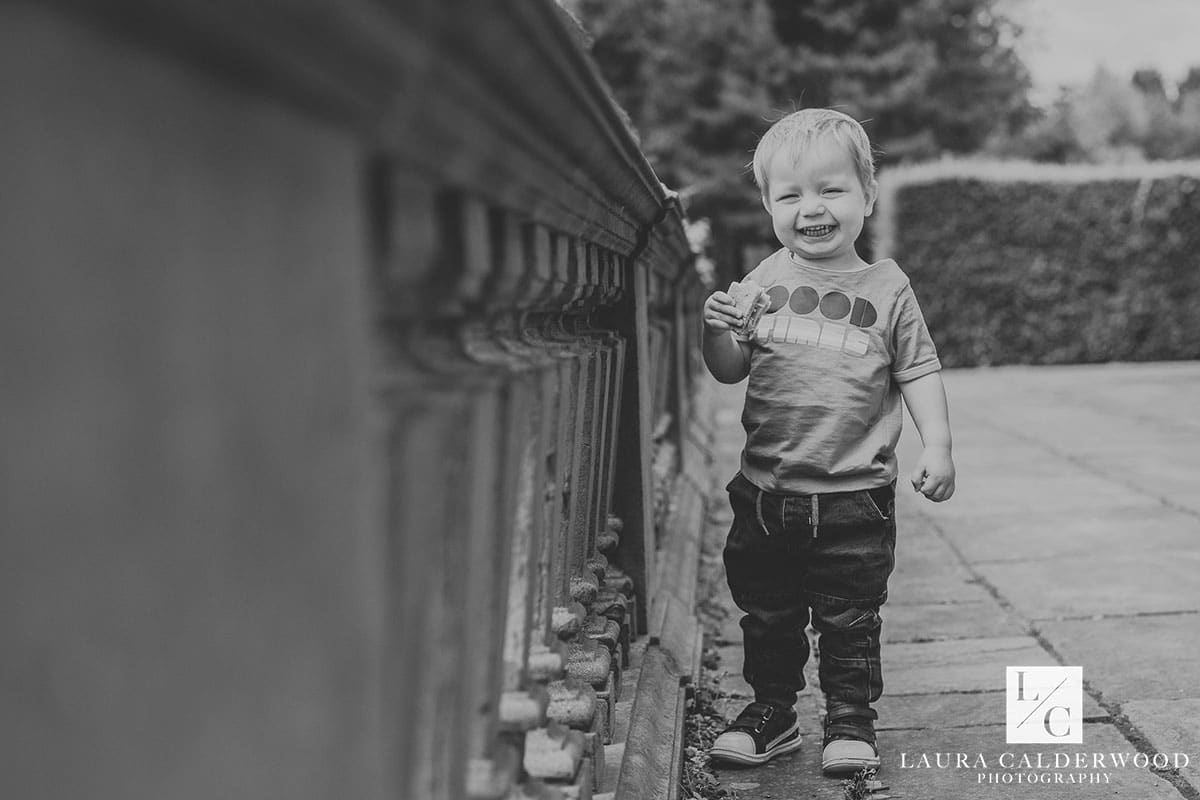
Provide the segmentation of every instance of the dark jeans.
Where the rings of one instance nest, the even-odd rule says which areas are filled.
[[[888,578],[895,564],[894,485],[869,490],[811,495],[780,495],[761,491],[739,472],[727,487],[735,516],[723,554],[733,601],[746,613],[741,621],[744,643],[744,678],[755,690],[757,700],[790,708],[805,685],[803,669],[810,652],[805,628],[809,621],[820,634],[819,680],[829,708],[840,705],[867,707],[882,695],[879,607],[886,601]]]

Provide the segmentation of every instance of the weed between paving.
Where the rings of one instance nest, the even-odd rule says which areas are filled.
[[[708,751],[727,723],[715,705],[723,696],[720,688],[719,657],[716,647],[712,645],[709,634],[705,633],[704,638],[700,681],[689,699],[684,728],[684,757],[681,775],[681,800],[738,800],[737,791],[722,787],[710,767]]]
[[[726,591],[721,553],[723,541],[717,534],[719,526],[710,526],[701,544],[696,614],[704,629],[700,677],[697,685],[689,698],[684,728],[684,756],[680,779],[680,800],[739,800],[737,790],[722,787],[711,768],[707,752],[728,723],[716,705],[725,696],[720,687],[722,675],[719,652],[713,641],[713,633],[728,616],[730,611],[717,599]]]

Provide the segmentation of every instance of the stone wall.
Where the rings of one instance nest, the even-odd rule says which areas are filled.
[[[677,207],[654,177],[562,13],[552,2],[268,2],[123,0],[103,6],[66,2],[0,5],[0,174],[0,252],[7,280],[0,297],[0,441],[4,442],[0,503],[4,636],[1,794],[37,798],[417,798],[586,796],[601,786],[603,753],[631,646],[647,634],[663,578],[660,553],[679,551],[671,488],[699,451],[692,402],[701,296]]]

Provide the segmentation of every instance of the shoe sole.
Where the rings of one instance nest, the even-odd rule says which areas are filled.
[[[873,759],[839,759],[826,762],[822,761],[822,770],[825,774],[834,775],[854,774],[864,769],[876,769],[880,767],[881,760],[877,757]]]
[[[763,763],[777,756],[792,752],[799,749],[802,745],[802,738],[797,731],[795,738],[781,744],[776,747],[761,754],[750,754],[716,748],[710,749],[708,753],[710,757],[730,762],[748,765],[754,765]]]

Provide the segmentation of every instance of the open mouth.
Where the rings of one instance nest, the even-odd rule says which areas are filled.
[[[836,228],[834,225],[818,225],[816,226],[810,226],[798,229],[798,231],[802,236],[814,238],[819,238],[827,236],[833,233]]]

